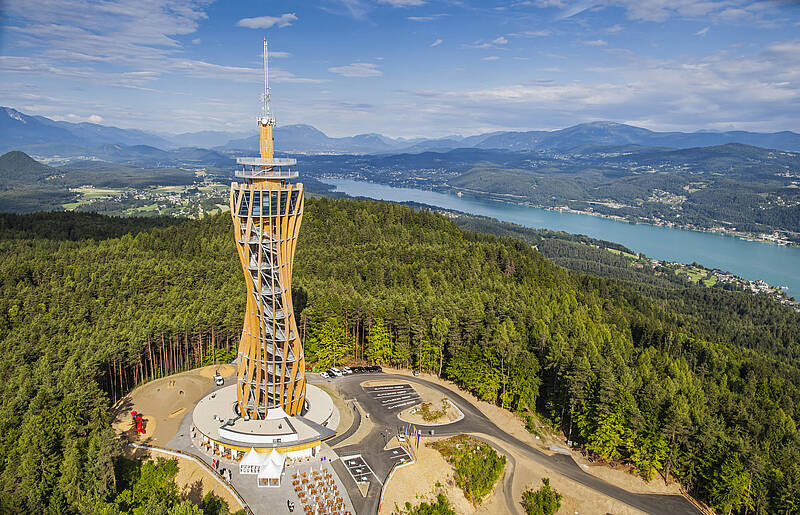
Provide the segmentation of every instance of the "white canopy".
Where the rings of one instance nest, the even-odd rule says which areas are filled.
[[[284,454],[280,452],[275,449],[273,449],[267,457],[268,462],[273,463],[277,465],[282,469],[285,463],[286,458]]]
[[[274,487],[280,486],[280,481],[284,466],[285,460],[285,456],[274,449],[267,457],[258,474],[258,485]]]
[[[262,465],[265,463],[268,456],[265,454],[260,453],[253,448],[251,448],[244,456],[240,462],[240,465]]]
[[[252,449],[245,454],[240,462],[240,474],[258,474],[268,460],[268,455],[257,452],[253,447]]]
[[[274,462],[271,461],[266,464],[262,466],[258,475],[258,480],[265,479],[280,479],[282,471],[282,466],[281,466]]]

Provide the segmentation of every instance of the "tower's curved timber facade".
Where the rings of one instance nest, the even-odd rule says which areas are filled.
[[[237,249],[244,274],[247,291],[247,305],[244,324],[238,352],[237,402],[239,416],[260,419],[299,415],[303,409],[305,394],[304,355],[295,320],[291,291],[292,267],[304,205],[302,183],[293,184],[289,180],[299,175],[292,168],[296,163],[296,159],[277,159],[273,157],[273,131],[274,121],[269,112],[266,76],[266,45],[265,41],[265,113],[259,120],[261,158],[237,158],[236,176],[245,179],[242,183],[231,183],[230,206]]]

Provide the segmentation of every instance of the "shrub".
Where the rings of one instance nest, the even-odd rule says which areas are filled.
[[[540,489],[535,491],[531,489],[527,490],[523,493],[522,505],[527,515],[553,515],[558,511],[561,505],[562,495],[551,488],[549,478],[542,478],[543,485]]]

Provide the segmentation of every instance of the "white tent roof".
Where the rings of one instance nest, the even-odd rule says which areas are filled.
[[[266,455],[266,459],[260,470],[258,477],[259,479],[280,478],[282,472],[284,467],[285,459],[285,455],[273,449],[269,455]]]
[[[273,448],[267,457],[268,463],[273,463],[277,465],[282,469],[285,463],[286,458],[284,454],[280,452]]]
[[[250,448],[252,449],[246,453],[240,462],[240,466],[243,465],[252,465],[259,466],[263,465],[267,462],[268,458],[267,454],[258,453],[254,448]]]
[[[267,479],[280,478],[283,469],[282,465],[280,465],[272,461],[268,461],[265,465],[262,466],[258,475],[258,480],[263,478]]]

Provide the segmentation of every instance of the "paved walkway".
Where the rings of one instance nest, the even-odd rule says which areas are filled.
[[[331,499],[341,498],[346,508],[335,512],[340,513],[358,513],[353,506],[348,491],[338,473],[338,467],[333,467],[331,462],[339,459],[336,453],[325,443],[316,457],[298,460],[286,465],[280,487],[257,487],[257,475],[240,475],[238,462],[210,455],[199,447],[200,438],[191,439],[190,432],[192,421],[191,409],[184,417],[175,436],[167,443],[167,447],[193,453],[211,465],[213,457],[220,461],[220,469],[231,469],[231,483],[256,515],[270,515],[289,512],[287,504],[288,499],[296,503],[294,513],[303,514],[303,506],[292,482],[298,479],[292,475],[305,473],[308,479],[312,479],[311,469],[317,472],[324,467],[323,480],[333,481],[333,485],[327,483],[323,485],[337,493]],[[314,497],[319,496],[322,501],[325,494],[333,492],[324,492],[320,487]],[[225,379],[225,384],[231,384],[235,377]],[[219,387],[209,389],[210,393]],[[332,477],[325,477],[325,473],[330,474]],[[304,498],[309,500],[309,493]],[[332,509],[325,512],[330,514]]]

